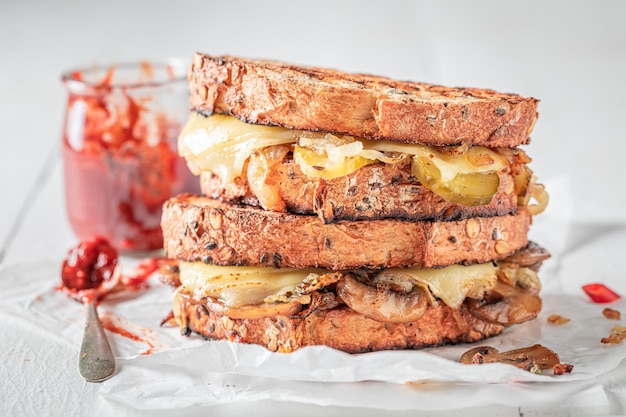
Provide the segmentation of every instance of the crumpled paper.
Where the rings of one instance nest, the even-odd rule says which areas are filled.
[[[404,409],[435,410],[495,404],[510,405],[556,405],[569,398],[568,404],[573,406],[572,394],[581,392],[604,399],[604,394],[595,382],[595,378],[619,366],[626,354],[626,341],[618,345],[605,345],[600,342],[618,322],[609,320],[602,315],[603,305],[592,303],[580,289],[583,284],[594,281],[603,282],[622,294],[626,294],[625,268],[619,264],[619,253],[626,245],[626,226],[606,228],[589,239],[578,236],[579,244],[558,246],[554,233],[557,227],[564,237],[570,235],[562,223],[554,222],[546,238],[555,242],[556,254],[542,270],[544,308],[537,320],[507,329],[503,334],[477,344],[434,348],[417,351],[389,351],[351,355],[321,346],[308,347],[289,354],[270,352],[259,346],[204,340],[198,336],[183,337],[177,328],[161,327],[160,322],[171,308],[171,289],[152,278],[147,289],[115,294],[104,300],[99,307],[100,315],[110,328],[123,330],[108,332],[120,366],[116,376],[102,384],[101,392],[105,397],[138,409],[170,409],[264,399],[297,401],[311,404],[355,406],[394,410]],[[0,298],[7,310],[39,326],[42,333],[79,346],[83,331],[84,307],[55,289],[58,264],[45,263],[13,266],[0,271]],[[533,374],[505,364],[463,365],[458,362],[462,353],[476,345],[491,345],[502,351],[529,346],[536,343],[543,344],[559,354],[562,362],[574,364],[574,372],[558,376]],[[552,313],[568,317],[572,321],[563,325],[549,324],[545,318]],[[609,306],[626,314],[626,301],[622,299]],[[455,399],[454,404],[445,401],[452,393]],[[20,286],[8,286],[18,281]]]

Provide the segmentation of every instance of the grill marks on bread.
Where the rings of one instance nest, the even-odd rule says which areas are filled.
[[[538,100],[513,94],[505,94],[483,89],[445,87],[423,83],[400,81],[378,76],[348,73],[330,69],[301,67],[277,62],[250,60],[227,56],[218,57],[197,53],[190,71],[190,101],[192,109],[206,115],[217,113],[233,115],[246,122],[315,131],[320,131],[369,138],[385,138],[410,143],[423,143],[435,146],[455,145],[463,143],[493,147],[513,147],[528,143],[537,115]]]

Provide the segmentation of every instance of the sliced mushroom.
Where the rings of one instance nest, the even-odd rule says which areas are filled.
[[[492,323],[501,324],[507,326],[524,322],[536,318],[542,307],[542,301],[538,296],[517,286],[509,285],[499,280],[493,289],[489,290],[482,299],[468,299],[467,306],[470,313],[474,316],[482,320]]]
[[[428,299],[422,288],[415,286],[407,293],[401,293],[394,291],[387,286],[371,286],[361,282],[352,274],[346,274],[337,284],[337,294],[351,309],[372,319],[383,322],[402,323],[416,321],[423,316],[428,306]]]
[[[527,267],[537,271],[542,262],[551,257],[550,253],[544,248],[533,242],[529,242],[527,246],[504,259],[503,262],[519,265],[521,267]]]
[[[479,364],[486,363],[484,359],[486,355],[488,358],[492,358],[500,352],[496,348],[488,346],[479,346],[481,347],[474,348],[467,351],[462,355],[460,361],[465,364]]]
[[[551,369],[560,362],[558,355],[553,351],[539,344],[532,345],[534,346],[504,352],[500,352],[495,348],[487,346],[483,346],[472,349],[464,353],[461,357],[461,363],[468,364],[499,363],[505,363],[530,371],[538,368],[542,370]]]

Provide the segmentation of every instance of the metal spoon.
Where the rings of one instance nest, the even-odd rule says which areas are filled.
[[[114,374],[116,367],[115,357],[112,350],[98,315],[96,306],[98,297],[94,294],[86,304],[87,308],[87,314],[84,333],[79,358],[79,374],[88,382],[101,382],[109,378]]]

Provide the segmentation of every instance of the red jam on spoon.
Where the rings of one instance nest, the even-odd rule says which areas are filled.
[[[85,290],[108,291],[115,286],[119,278],[118,269],[118,252],[105,238],[95,236],[83,241],[69,251],[63,262],[61,274],[64,289],[68,290],[71,294],[80,300],[89,293],[94,292]]]

